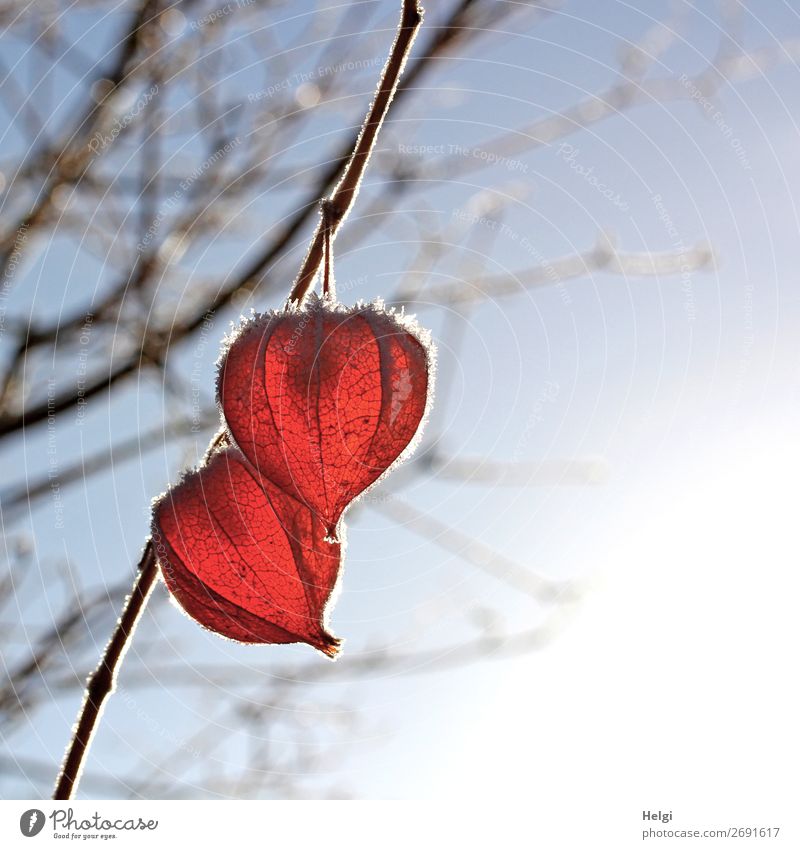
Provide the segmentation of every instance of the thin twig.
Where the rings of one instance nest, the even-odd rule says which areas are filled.
[[[322,286],[323,295],[335,301],[335,282],[333,272],[332,239],[332,230],[336,217],[335,209],[328,200],[324,200],[322,206],[322,215],[324,231],[324,255],[323,288]]]
[[[89,679],[75,730],[66,754],[53,796],[57,800],[71,799],[76,789],[87,753],[106,700],[114,690],[117,672],[139,619],[145,607],[158,573],[155,554],[152,543],[148,541],[141,560],[137,577],[112,637],[98,666]]]
[[[376,97],[369,111],[342,177],[331,196],[325,201],[323,214],[297,281],[289,298],[301,301],[319,269],[326,242],[329,250],[336,231],[352,206],[381,125],[386,115],[411,47],[421,24],[423,12],[418,0],[404,0],[398,32],[380,80]],[[77,724],[58,778],[53,798],[57,800],[71,799],[75,792],[92,737],[107,699],[114,690],[117,671],[158,575],[157,560],[152,542],[148,540],[139,567],[139,573],[116,629],[99,665],[89,680]],[[221,438],[219,434],[210,448]]]
[[[330,222],[330,239],[333,240],[339,227],[351,209],[359,190],[364,172],[375,145],[380,130],[397,89],[398,82],[423,19],[423,10],[418,0],[404,0],[399,29],[380,79],[375,97],[360,132],[355,146],[342,176],[327,201],[331,213]],[[320,267],[324,251],[326,223],[325,216],[321,216],[307,253],[290,295],[290,301],[301,302],[309,290]]]

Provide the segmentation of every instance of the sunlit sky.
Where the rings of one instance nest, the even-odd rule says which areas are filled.
[[[544,807],[574,797],[625,798],[633,815],[643,804],[687,806],[703,792],[720,803],[737,792],[758,804],[758,776],[797,756],[797,741],[780,736],[800,707],[785,675],[796,639],[797,551],[793,504],[800,466],[795,434],[798,408],[798,220],[794,188],[800,184],[798,71],[777,41],[800,39],[799,3],[747,4],[740,23],[743,47],[777,51],[780,60],[713,95],[717,122],[690,100],[641,104],[568,138],[575,157],[555,145],[515,157],[516,166],[478,170],[407,195],[379,232],[349,249],[344,233],[337,271],[340,280],[364,280],[351,297],[386,295],[415,255],[420,233],[451,226],[456,249],[482,224],[457,219],[463,210],[489,209],[503,197],[506,230],[459,259],[463,276],[506,274],[589,247],[608,229],[621,251],[674,251],[676,243],[712,245],[716,266],[700,272],[643,279],[600,272],[557,286],[488,301],[454,318],[466,335],[463,349],[454,354],[440,337],[443,315],[421,299],[415,310],[440,341],[440,398],[431,422],[447,451],[503,461],[600,457],[608,466],[607,482],[594,486],[517,488],[427,480],[404,491],[418,508],[549,575],[579,577],[588,590],[581,604],[542,652],[514,660],[485,662],[453,672],[323,685],[323,704],[299,702],[311,717],[340,703],[358,711],[363,722],[330,742],[342,750],[333,782],[362,798],[521,795]],[[593,3],[571,1],[532,28],[510,26],[424,79],[426,94],[402,104],[380,142],[386,156],[404,144],[473,146],[602,90],[617,79],[620,49],[670,13],[671,3]],[[475,568],[371,510],[362,510],[350,526],[344,586],[333,617],[334,631],[348,639],[341,665],[381,637],[399,650],[450,643],[464,636],[463,610],[508,607],[512,631],[538,622],[502,584],[476,576]],[[14,526],[32,534],[39,563],[67,558],[84,585],[116,582],[130,570],[147,532],[149,500],[176,478],[186,455],[169,448],[117,467],[64,494],[64,529],[54,529],[53,504],[43,502]],[[181,689],[160,680],[135,695],[137,710],[116,697],[92,753],[94,772],[103,775],[137,763],[127,741],[145,711],[172,740],[215,713],[214,690]],[[146,625],[149,636],[163,635],[165,657],[232,665],[247,671],[314,657],[307,648],[244,649],[216,640],[164,605]],[[113,412],[97,404],[80,430],[63,416],[56,435],[64,461],[155,422],[162,411],[161,388],[153,382],[129,390]],[[61,299],[89,303],[97,271],[71,267],[65,293],[62,272],[69,247],[44,243],[9,309],[46,315]],[[655,76],[693,75],[712,62],[720,40],[717,3],[701,2],[683,10],[676,40],[652,71]],[[61,750],[78,705],[62,695],[12,738],[13,750],[51,761]],[[2,454],[9,476],[46,470],[46,434],[36,430]],[[201,362],[210,382],[224,324],[218,322]],[[24,592],[41,596],[40,622],[53,616],[37,577]],[[570,163],[578,162],[614,192],[615,204]],[[257,295],[241,309],[276,307],[281,297]],[[1,788],[4,795],[36,795],[20,780]],[[396,3],[386,0],[374,17],[388,26]],[[269,228],[272,198],[253,207]],[[459,263],[451,263],[431,284],[454,279]],[[219,770],[234,770],[238,755],[227,753]],[[21,143],[10,131],[0,142],[12,151]],[[304,0],[290,7],[300,17],[314,8]],[[326,112],[321,125],[336,131],[336,113]],[[360,75],[366,99],[372,85],[370,71]],[[192,348],[174,354],[190,364]],[[285,265],[295,268],[301,244]],[[164,743],[152,740],[153,761]]]

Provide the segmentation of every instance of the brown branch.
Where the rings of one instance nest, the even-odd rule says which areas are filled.
[[[375,145],[379,132],[398,87],[398,82],[423,19],[423,9],[417,0],[403,0],[400,26],[379,82],[375,98],[363,124],[354,148],[339,182],[326,202],[327,215],[321,216],[307,253],[290,295],[290,301],[301,302],[308,292],[321,265],[327,231],[331,242],[335,239],[336,233],[355,202],[365,170]]]
[[[152,542],[148,540],[139,567],[139,573],[112,638],[98,667],[90,677],[76,727],[53,796],[57,800],[71,799],[74,794],[92,737],[107,699],[114,690],[117,671],[158,575],[157,557]],[[380,127],[387,113],[412,44],[422,21],[422,10],[418,0],[404,0],[397,35],[380,81],[376,98],[367,116],[341,180],[325,207],[326,211],[309,250],[304,268],[310,270],[314,262],[308,259],[314,252],[314,245],[318,240],[324,249],[327,231],[328,250],[336,227],[341,223],[355,200],[363,173],[373,148]],[[319,267],[321,256],[313,267],[309,284]],[[302,269],[299,280],[304,279]]]
[[[57,800],[71,799],[76,791],[81,772],[93,735],[107,699],[114,690],[117,672],[133,633],[157,578],[157,562],[152,542],[148,541],[140,563],[138,575],[113,635],[97,668],[89,678],[77,725],[68,748],[53,796]]]

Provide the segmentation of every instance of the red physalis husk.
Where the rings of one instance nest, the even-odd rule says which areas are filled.
[[[340,642],[327,631],[326,617],[341,570],[343,514],[347,506],[410,452],[419,436],[432,394],[433,353],[429,338],[405,315],[385,311],[380,303],[344,307],[313,294],[303,306],[251,317],[231,336],[219,364],[218,397],[231,447],[211,453],[202,469],[189,474],[154,507],[153,539],[164,579],[175,599],[188,614],[210,630],[237,641],[251,643],[306,642],[333,658]]]
[[[340,544],[325,541],[325,528],[307,507],[258,475],[239,451],[231,448],[212,455],[205,467],[189,474],[157,503],[154,513],[153,540],[165,582],[177,602],[195,621],[223,636],[245,643],[284,643],[305,642],[334,657],[340,642],[326,630],[325,609],[340,574]]]
[[[337,526],[346,506],[380,478],[412,446],[428,407],[432,362],[430,339],[408,317],[384,310],[380,302],[347,308],[312,294],[304,307],[259,315],[244,323],[232,338],[219,366],[218,396],[228,430],[243,453],[261,473],[308,505],[326,524],[330,538],[337,538]]]

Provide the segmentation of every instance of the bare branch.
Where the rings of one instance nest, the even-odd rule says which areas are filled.
[[[158,573],[157,561],[152,543],[148,540],[139,567],[138,576],[124,608],[120,619],[98,667],[90,677],[76,727],[54,790],[53,798],[57,800],[71,799],[76,789],[87,753],[107,699],[113,693],[118,669],[156,580]]]
[[[401,23],[377,88],[377,92],[340,180],[327,200],[328,207],[334,215],[322,217],[312,238],[309,249],[289,297],[290,301],[301,302],[309,290],[322,262],[326,230],[332,243],[341,224],[345,220],[357,197],[363,175],[367,166],[381,128],[397,90],[398,84],[423,18],[422,8],[418,0],[403,0]],[[324,218],[331,221],[329,228]]]

